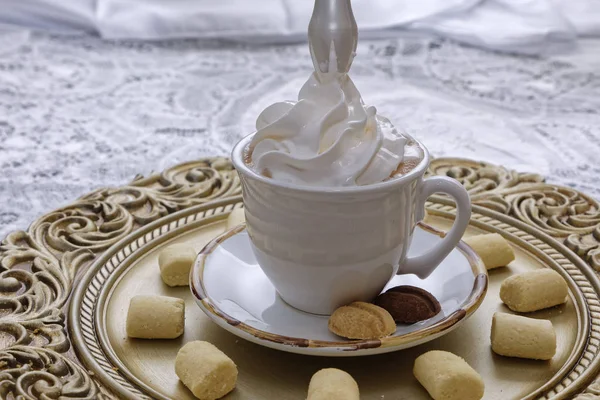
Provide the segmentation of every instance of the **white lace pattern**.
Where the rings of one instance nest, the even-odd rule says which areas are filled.
[[[237,140],[253,130],[256,117],[269,103],[294,98],[313,68],[306,46],[245,47],[226,43],[185,40],[146,43],[129,41],[109,42],[90,36],[66,37],[15,31],[0,32],[0,236],[27,227],[35,218],[97,187],[122,185],[139,173],[148,174],[187,160],[214,155],[226,155]],[[361,42],[351,75],[366,102],[426,144],[434,156],[455,156],[487,161],[523,171],[536,172],[547,176],[550,182],[572,186],[600,199],[600,57],[600,42],[588,42],[575,54],[543,58],[534,58],[494,53],[439,39],[412,37],[405,39]]]

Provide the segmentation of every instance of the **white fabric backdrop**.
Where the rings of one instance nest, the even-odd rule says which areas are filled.
[[[16,25],[37,29],[65,32],[82,31],[95,32],[105,38],[156,39],[191,37],[218,38],[266,43],[304,41],[313,3],[311,0],[68,0],[0,0],[0,23]],[[600,1],[595,0],[353,0],[353,6],[362,37],[398,37],[399,29],[424,30],[468,43],[493,49],[527,53],[542,53],[572,45],[577,35],[600,35]]]

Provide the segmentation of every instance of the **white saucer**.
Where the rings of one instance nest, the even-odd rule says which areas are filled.
[[[462,241],[427,279],[421,280],[413,275],[395,276],[383,290],[400,285],[411,285],[420,287],[432,293],[441,304],[442,311],[431,319],[410,325],[399,324],[395,333],[389,337],[373,340],[345,340],[328,331],[328,317],[305,313],[290,306],[281,299],[273,286],[258,265],[251,249],[245,226],[241,225],[220,236],[207,245],[199,255],[191,273],[191,289],[197,303],[212,320],[228,331],[244,339],[275,349],[296,353],[319,356],[354,356],[384,353],[411,347],[437,338],[456,328],[479,307],[486,293],[488,280],[485,268],[475,253]],[[424,224],[419,224],[414,233],[410,254],[417,255],[434,246],[441,238],[442,233]]]

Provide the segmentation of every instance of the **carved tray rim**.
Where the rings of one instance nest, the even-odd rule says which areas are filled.
[[[132,374],[108,345],[109,339],[103,329],[96,329],[105,316],[103,312],[88,311],[89,305],[84,306],[85,295],[95,295],[96,307],[101,310],[113,283],[123,275],[131,262],[135,260],[135,252],[143,252],[146,248],[150,249],[190,229],[195,229],[225,217],[236,206],[241,207],[240,196],[187,209],[160,219],[132,233],[107,250],[90,267],[83,279],[74,291],[69,313],[69,327],[78,355],[90,369],[99,374],[112,390],[129,399],[168,399]],[[591,322],[586,309],[580,310],[580,306],[593,301],[600,306],[600,277],[576,256],[570,261],[564,254],[575,256],[567,247],[540,231],[530,228],[523,223],[507,216],[475,205],[470,224],[513,236],[534,254],[549,263],[553,260],[563,268],[562,274],[566,277],[575,300],[579,324],[576,344],[569,358],[552,379],[525,398],[548,399],[566,399],[594,377],[600,369],[600,358],[596,357],[599,348],[589,344],[588,339],[600,341],[600,314]],[[455,212],[452,202],[442,197],[433,196],[427,204],[428,213],[450,216]],[[592,360],[581,374],[576,372],[580,358]],[[586,284],[593,289],[592,293],[584,293],[582,285]],[[579,279],[578,286],[574,282],[575,278]],[[583,281],[579,275],[588,278]],[[592,352],[588,347],[594,347]]]
[[[106,302],[107,295],[115,281],[119,279],[122,275],[112,274],[114,268],[123,256],[128,257],[172,238],[177,235],[180,224],[184,225],[199,215],[203,226],[224,218],[237,205],[241,205],[241,196],[235,196],[182,210],[159,219],[133,232],[116,243],[108,249],[90,266],[73,292],[69,308],[69,330],[79,358],[89,368],[102,377],[104,382],[115,392],[132,399],[149,398],[124,378],[118,371],[124,371],[128,379],[144,389],[148,393],[159,398],[163,396],[128,372],[111,348],[104,345],[109,341],[104,331],[99,331],[93,327],[101,323],[104,315],[92,312],[90,308],[90,301],[100,307]],[[116,364],[116,369],[94,354],[104,352],[112,363]],[[91,285],[98,289],[93,300],[85,296],[91,293],[85,290]],[[103,276],[106,280],[100,284],[96,279],[100,269],[104,270],[108,276]],[[93,315],[94,325],[90,325],[88,320],[84,326],[82,316],[89,315],[91,320]],[[127,269],[128,264],[136,260],[127,258],[127,264],[118,267]],[[168,223],[170,230],[166,232],[159,228],[163,227]],[[91,348],[84,348],[81,343],[87,343]],[[123,245],[135,243],[135,248]],[[144,241],[148,237],[152,237],[151,241]],[[124,248],[132,250],[123,252]],[[108,272],[107,267],[113,269]],[[124,387],[130,390],[125,392]],[[94,340],[97,335],[99,340]],[[130,396],[135,392],[135,397]]]
[[[0,351],[0,375],[3,380],[0,392],[2,398],[18,394],[34,399],[48,393],[81,399],[118,399],[117,394],[113,393],[91,372],[82,367],[72,347],[66,328],[70,323],[64,314],[69,303],[71,290],[78,284],[79,276],[110,247],[129,234],[158,219],[187,208],[240,194],[239,180],[229,160],[223,156],[186,162],[147,177],[137,176],[132,182],[118,187],[98,189],[57,210],[51,211],[34,221],[26,231],[16,231],[7,235],[0,244],[0,301],[9,306],[9,311],[0,315],[0,330],[6,339]],[[600,202],[571,188],[546,183],[543,177],[535,174],[521,173],[490,163],[458,158],[440,158],[432,160],[427,174],[451,176],[466,186],[477,209],[484,207],[493,218],[497,213],[519,222],[525,232],[541,231],[572,251],[564,254],[576,265],[590,265],[591,269],[581,268],[585,276],[596,277],[600,267]],[[597,371],[598,357],[587,360],[588,365],[580,370],[587,378],[577,388],[576,400],[600,400],[600,378],[591,381]],[[594,306],[594,314],[600,313],[600,306]],[[597,338],[592,338],[595,346],[600,346]],[[46,384],[36,385],[41,380]]]

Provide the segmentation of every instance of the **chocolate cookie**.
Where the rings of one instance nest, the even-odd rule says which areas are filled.
[[[387,310],[394,318],[395,322],[409,324],[414,323],[428,319],[438,314],[441,310],[441,306],[435,297],[430,293],[423,289],[412,286],[404,285],[391,288],[387,291],[379,295],[375,300],[375,304]]]

